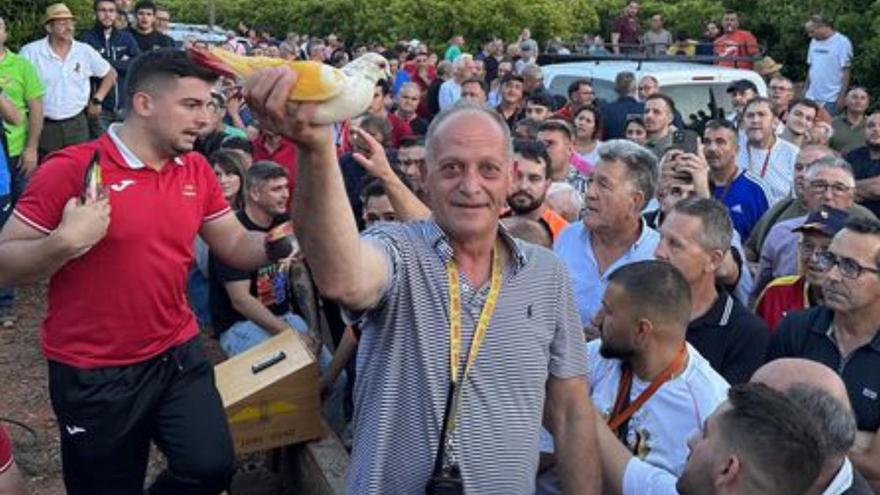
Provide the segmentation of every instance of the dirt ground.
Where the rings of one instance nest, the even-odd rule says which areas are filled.
[[[34,431],[34,435],[24,428],[8,422],[3,423],[13,441],[13,450],[18,464],[27,480],[28,493],[35,495],[65,495],[61,469],[60,448],[56,419],[52,410],[48,393],[47,366],[40,349],[40,325],[46,310],[46,284],[39,284],[18,290],[16,305],[19,318],[17,326],[12,329],[0,329],[0,374],[3,378],[0,393],[0,418],[7,418],[24,424]],[[268,474],[260,466],[264,464],[263,456],[258,454],[239,460],[239,472],[233,484],[233,493],[288,493],[284,488],[265,489],[265,485],[274,486],[276,481],[267,479]],[[163,468],[164,461],[154,448],[148,472],[149,480]],[[209,356],[216,363],[223,359],[214,339],[204,339]],[[248,489],[234,489],[243,485]]]
[[[21,427],[8,423],[3,423],[12,438],[15,457],[28,482],[29,493],[43,495],[59,495],[65,493],[61,473],[60,450],[56,420],[51,408],[48,391],[46,362],[40,351],[39,327],[46,310],[46,286],[41,284],[17,290],[17,312],[19,316],[18,325],[12,329],[0,329],[0,374],[3,378],[0,405],[0,417],[22,422],[35,431],[35,437]]]

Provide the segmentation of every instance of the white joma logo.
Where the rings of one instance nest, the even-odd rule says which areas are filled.
[[[77,426],[73,426],[67,425],[66,429],[69,435],[75,435],[81,433],[85,433],[86,429]]]
[[[109,187],[116,192],[120,192],[132,185],[136,182],[133,180],[125,179],[127,180],[123,180],[116,184],[113,184]]]

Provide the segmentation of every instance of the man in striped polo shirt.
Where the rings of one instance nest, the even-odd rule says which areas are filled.
[[[433,217],[423,221],[377,226],[360,238],[346,196],[333,144],[331,127],[306,124],[311,106],[285,107],[285,101],[296,79],[287,69],[270,69],[257,74],[247,83],[246,97],[261,121],[298,143],[301,162],[293,212],[298,237],[321,293],[345,307],[349,321],[357,321],[362,330],[357,367],[354,444],[348,482],[348,493],[438,493],[434,480],[453,485],[458,493],[533,494],[538,455],[538,436],[545,407],[549,428],[559,440],[560,473],[566,493],[598,493],[600,484],[596,447],[595,414],[587,395],[585,354],[581,329],[565,267],[547,250],[512,239],[498,223],[513,176],[509,128],[495,112],[465,101],[438,115],[428,130],[423,178]]]

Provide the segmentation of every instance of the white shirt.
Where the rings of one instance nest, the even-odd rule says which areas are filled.
[[[438,97],[439,107],[441,111],[445,110],[455,104],[461,97],[461,85],[453,79],[449,79],[442,84],[440,88]]]
[[[768,150],[760,149],[750,146],[747,141],[741,142],[739,147],[738,162],[739,167],[749,171],[756,177],[761,178],[767,187],[769,195],[768,199],[771,206],[777,202],[790,196],[793,184],[795,162],[800,149],[793,144],[780,138],[776,138],[773,146],[769,151],[770,155],[768,159]]]
[[[111,65],[95,50],[90,45],[74,40],[66,59],[62,59],[51,49],[47,37],[27,44],[21,49],[20,55],[29,60],[35,68],[46,90],[43,99],[44,113],[45,117],[54,120],[61,120],[73,117],[82,112],[89,102],[91,88],[90,77],[102,78],[107,75],[111,69]]]
[[[809,65],[809,85],[805,97],[821,103],[836,101],[842,89],[843,81],[843,70],[851,65],[853,54],[852,44],[848,38],[840,32],[836,32],[828,38],[820,41],[813,39],[809,45],[807,61]]]
[[[826,488],[822,495],[841,495],[851,488],[853,481],[853,467],[850,459],[846,457],[843,464],[835,476]]]
[[[680,495],[676,488],[677,476],[647,463],[637,458],[631,458],[625,468],[621,491],[623,495]]]
[[[628,425],[627,448],[640,459],[678,477],[684,470],[689,452],[686,441],[702,427],[703,423],[727,397],[728,383],[691,345],[687,343],[688,361],[684,371],[658,388],[657,392],[638,410],[631,417]],[[621,373],[621,360],[603,358],[599,352],[601,341],[595,340],[586,344],[589,369],[589,381],[592,386],[591,398],[598,412],[606,419],[610,416],[616,399]],[[633,377],[629,400],[634,401],[651,383]],[[542,437],[541,449],[550,446],[547,438]]]

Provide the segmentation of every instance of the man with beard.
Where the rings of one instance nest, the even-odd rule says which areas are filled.
[[[875,490],[880,486],[880,410],[877,406],[878,393],[880,393],[880,375],[876,372],[880,363],[880,269],[877,262],[880,254],[880,221],[865,219],[850,219],[841,231],[836,234],[827,250],[817,254],[816,267],[826,273],[823,285],[824,305],[789,314],[780,324],[768,351],[767,361],[783,357],[798,357],[820,362],[838,372],[846,385],[856,418],[858,433],[851,459]]]
[[[754,83],[746,79],[742,79],[733,82],[729,85],[726,91],[729,96],[732,106],[732,111],[727,115],[727,119],[740,129],[742,128],[742,120],[746,104],[752,99],[758,96],[758,90]]]
[[[538,222],[550,233],[553,241],[568,223],[564,218],[545,205],[545,198],[551,182],[549,177],[550,169],[550,158],[544,145],[535,141],[517,140],[514,144],[514,179],[512,192],[507,196],[507,202],[512,212],[514,217],[524,217]]]
[[[845,154],[865,145],[866,121],[866,113],[870,103],[870,96],[864,87],[856,86],[849,89],[845,98],[845,109],[832,119],[833,134],[830,141],[830,146],[841,153]]]
[[[844,157],[852,165],[856,182],[855,198],[856,202],[869,209],[876,215],[880,215],[880,111],[876,111],[867,117],[865,133],[866,145],[851,152]]]
[[[616,495],[754,495],[781,495],[802,494],[811,486],[825,460],[820,453],[824,438],[817,422],[799,402],[764,385],[748,383],[731,387],[726,400],[688,440],[689,455],[683,474],[679,477],[638,459],[621,444],[607,427],[599,426],[599,437],[605,493]]]
[[[117,15],[117,8],[113,0],[100,0],[95,2],[95,27],[83,34],[81,40],[91,46],[106,59],[117,72],[118,77],[111,90],[104,99],[100,116],[89,120],[91,135],[93,139],[97,137],[113,122],[121,120],[122,88],[128,68],[131,62],[141,52],[130,32],[115,29],[114,24]]]
[[[746,141],[739,149],[738,161],[740,168],[747,170],[764,181],[769,191],[769,201],[771,205],[789,196],[792,191],[795,164],[798,152],[798,147],[784,140],[777,138],[774,131],[774,117],[771,100],[763,97],[755,97],[747,103],[744,110],[743,125]]]
[[[690,287],[680,271],[669,263],[647,260],[623,266],[611,274],[602,301],[602,308],[595,318],[602,339],[587,343],[588,373],[591,397],[600,415],[622,445],[639,460],[679,477],[684,472],[688,454],[687,438],[695,431],[699,430],[710,414],[726,399],[728,384],[694,348],[685,342],[691,307]],[[551,452],[549,436],[543,431],[543,450]],[[541,475],[542,485],[553,485],[551,474]],[[545,488],[542,493],[552,491]]]
[[[213,252],[209,250],[209,282],[211,318],[222,349],[230,357],[237,355],[281,332],[293,329],[305,332],[308,326],[302,318],[292,313],[287,291],[290,260],[271,261],[253,270],[237,270],[220,261]],[[243,187],[246,187],[244,208],[237,212],[236,216],[246,230],[264,233],[285,222],[289,199],[287,174],[284,168],[275,163],[263,161],[255,163],[247,170]]]
[[[182,51],[162,50],[140,56],[130,67],[126,95],[127,116],[123,123],[113,125],[98,140],[65,149],[49,158],[36,172],[0,235],[0,286],[29,284],[49,275],[49,309],[42,331],[43,350],[49,361],[49,388],[59,425],[65,484],[69,494],[142,493],[150,443],[155,442],[168,460],[169,470],[160,474],[150,489],[150,494],[219,493],[226,489],[234,471],[234,455],[225,414],[214,383],[213,369],[202,348],[195,319],[186,301],[186,277],[194,257],[193,246],[197,233],[225,263],[246,271],[267,262],[263,233],[248,233],[234,216],[205,157],[191,151],[200,130],[209,122],[210,93],[217,76],[195,65]]]
[[[785,140],[799,148],[805,144],[810,130],[813,126],[819,112],[819,106],[811,100],[805,99],[800,99],[792,102],[789,107],[788,116],[783,131],[778,135],[781,139]]]

